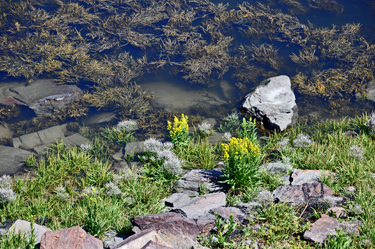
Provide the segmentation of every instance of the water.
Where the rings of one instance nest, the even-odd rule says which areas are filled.
[[[139,91],[122,102],[110,101],[112,95],[119,91],[105,92],[116,87],[126,87],[133,81],[156,95],[150,102],[155,111],[162,110],[173,113],[183,113],[217,118],[226,113],[239,108],[246,94],[266,78],[285,74],[292,78],[292,84],[302,120],[317,120],[356,115],[373,110],[373,102],[359,97],[361,86],[373,78],[375,49],[366,50],[366,42],[370,48],[375,40],[375,10],[373,2],[364,0],[327,1],[328,7],[319,7],[320,0],[298,1],[281,0],[277,1],[262,1],[263,6],[258,6],[256,1],[231,1],[226,9],[219,5],[223,1],[213,0],[211,5],[207,2],[151,1],[135,1],[124,3],[107,0],[103,4],[77,1],[64,1],[65,5],[45,5],[36,1],[33,6],[49,13],[50,17],[41,17],[25,3],[25,13],[19,9],[8,18],[3,17],[0,28],[7,40],[3,40],[3,48],[0,52],[2,64],[0,68],[2,76],[8,75],[4,82],[19,80],[32,84],[36,80],[44,78],[55,78],[61,83],[75,84],[93,95],[76,106],[87,106],[88,115],[95,114],[98,109],[116,113],[118,119],[133,118],[150,114],[137,112],[139,106],[122,108],[119,103],[125,103],[135,99]],[[317,62],[304,68],[290,58],[293,53],[297,55],[304,49],[316,49]],[[22,107],[20,115],[5,120],[19,129],[27,129],[18,122],[31,119],[36,115]],[[342,26],[348,24],[362,24],[357,34],[345,34]],[[270,46],[276,54],[257,55],[255,50]],[[294,77],[300,73],[307,76],[306,85],[298,85]],[[50,120],[50,124],[74,121],[76,116],[68,115],[62,121]],[[93,102],[98,91],[110,94],[99,101]],[[53,15],[60,17],[59,22],[53,24]],[[335,25],[336,35],[328,35]],[[249,27],[253,28],[251,35],[245,34]],[[250,14],[240,11],[239,4]],[[320,30],[328,28],[325,36]],[[1,9],[10,10],[5,4]],[[297,11],[291,4],[300,7]],[[191,16],[192,22],[186,21]],[[332,6],[337,8],[329,11]],[[34,124],[39,127],[44,125]]]

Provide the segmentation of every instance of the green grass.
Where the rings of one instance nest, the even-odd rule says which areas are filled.
[[[298,125],[284,134],[273,134],[260,140],[261,152],[265,155],[263,163],[288,157],[294,168],[328,170],[335,173],[335,177],[327,177],[322,180],[334,190],[335,194],[341,196],[348,193],[345,188],[351,186],[357,188],[353,199],[344,206],[349,216],[339,222],[359,220],[363,222],[359,236],[353,235],[348,236],[341,233],[336,237],[330,238],[325,245],[319,245],[302,240],[302,234],[309,227],[310,221],[300,216],[304,207],[295,207],[280,203],[262,207],[247,226],[238,226],[243,232],[242,236],[233,240],[228,237],[219,243],[202,238],[202,243],[217,248],[250,248],[243,242],[247,240],[258,241],[267,248],[375,248],[375,181],[373,177],[375,170],[375,145],[374,138],[362,127],[368,116],[364,115],[356,118],[349,118],[339,122],[327,121],[308,126]],[[53,145],[43,157],[31,157],[27,161],[31,171],[27,178],[14,180],[13,188],[18,198],[13,202],[6,204],[0,204],[0,221],[11,219],[49,218],[46,226],[54,230],[78,225],[82,226],[93,235],[102,238],[105,231],[114,230],[122,234],[128,234],[131,228],[129,218],[140,215],[162,212],[160,200],[171,194],[173,182],[158,181],[132,172],[115,175],[111,170],[111,161],[106,143],[96,137],[93,142],[93,150],[84,151],[75,147],[69,148],[61,144]],[[207,140],[194,135],[186,145],[173,148],[176,154],[187,162],[186,167],[193,168],[213,169],[222,157],[221,146],[209,144]],[[234,205],[239,202],[253,202],[259,189],[272,191],[279,186],[279,176],[261,171],[259,184],[238,193],[230,192],[227,196],[228,203]],[[307,134],[314,142],[306,148],[297,148],[278,150],[278,143],[286,137],[293,141],[299,133]],[[28,239],[15,235],[7,235],[0,240],[0,248],[27,248]],[[354,145],[359,146],[363,151],[364,158],[350,156],[350,148]],[[108,195],[110,181],[118,187],[120,194]],[[308,216],[311,222],[320,217],[323,211],[318,210]],[[84,189],[91,186],[97,188],[96,195],[84,194]],[[353,208],[358,204],[362,207],[363,213]],[[58,187],[66,193],[65,197],[57,191]],[[258,231],[252,228],[259,225]]]
[[[39,159],[32,157],[28,159],[27,163],[33,172],[28,177],[14,181],[13,188],[18,197],[15,201],[1,206],[0,219],[4,221],[10,219],[27,219],[32,216],[36,218],[48,218],[47,226],[54,230],[76,226],[86,226],[91,223],[100,223],[104,224],[101,230],[93,235],[103,238],[103,233],[108,230],[115,230],[120,233],[128,233],[131,229],[130,218],[136,216],[159,212],[163,211],[159,201],[171,193],[171,187],[134,175],[121,174],[115,179],[107,160],[102,161],[92,155],[94,151],[90,153],[81,150],[76,147],[71,148],[59,143],[52,146],[44,157]],[[107,195],[106,183],[116,181],[116,183],[122,194],[115,196]],[[97,191],[96,196],[89,197],[82,192],[88,186],[96,187]],[[56,187],[64,187],[68,196],[63,198],[56,193]],[[90,203],[94,203],[95,212],[90,212]]]

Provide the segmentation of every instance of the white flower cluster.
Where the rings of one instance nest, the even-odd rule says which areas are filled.
[[[117,185],[113,182],[109,182],[105,185],[106,191],[107,189],[107,194],[110,196],[117,196],[121,194],[121,191]]]
[[[229,142],[231,140],[232,136],[233,135],[229,132],[225,132],[222,137],[222,140],[225,142]]]
[[[132,132],[138,129],[138,126],[136,122],[132,120],[123,120],[125,121],[120,121],[117,125],[114,130],[117,132],[125,132],[127,133]]]
[[[259,192],[255,199],[255,201],[259,203],[263,206],[268,206],[272,204],[274,200],[273,196],[271,192],[266,190],[262,190],[264,191]]]
[[[163,169],[170,174],[175,175],[181,174],[182,172],[182,166],[184,162],[177,157],[177,155],[170,150],[173,148],[173,144],[171,142],[167,142],[163,143],[161,141],[157,140],[154,138],[148,138],[144,143],[144,150],[145,152],[154,153],[154,155],[152,155],[145,159],[155,162],[163,161]]]
[[[364,153],[361,147],[360,147],[356,145],[352,145],[350,148],[349,156],[352,157],[359,159],[360,159],[364,160],[365,158],[363,154],[364,154]]]
[[[82,150],[87,151],[94,149],[92,148],[94,147],[90,144],[88,143],[86,144],[81,144],[80,147]]]
[[[8,175],[3,175],[0,179],[0,203],[8,203],[14,201],[16,198],[16,196],[12,188],[12,180],[10,176]]]
[[[281,150],[292,149],[289,145],[290,140],[289,138],[285,138],[279,142],[278,145],[278,150]]]
[[[203,135],[204,136],[209,136],[212,132],[212,125],[210,123],[204,122],[200,124],[198,124],[198,129],[199,133]]]
[[[364,125],[368,127],[370,131],[370,135],[375,135],[375,113],[372,113],[370,118]]]
[[[93,186],[89,186],[89,187],[84,188],[82,192],[82,194],[84,194],[88,196],[93,196],[98,194],[98,192],[97,188]]]
[[[312,140],[306,135],[302,134],[304,133],[299,133],[301,134],[298,134],[296,139],[293,142],[295,147],[308,147],[312,144]]]
[[[65,187],[56,187],[58,188],[54,188],[56,189],[54,190],[58,198],[58,199],[62,200],[66,200],[70,197],[68,193],[66,191]]]
[[[301,133],[297,135],[297,136],[293,141],[294,147],[301,147],[305,148],[310,146],[311,145],[313,141],[306,135],[302,133]],[[279,142],[278,146],[278,150],[284,150],[288,149],[290,150],[294,148],[288,145],[291,143],[289,138],[285,138]]]

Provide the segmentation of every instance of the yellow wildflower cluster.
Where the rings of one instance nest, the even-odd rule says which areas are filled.
[[[173,143],[181,143],[185,142],[188,138],[189,131],[188,122],[188,117],[183,114],[182,113],[180,121],[175,115],[174,120],[174,122],[173,123],[169,121],[168,120],[168,125],[167,127],[169,131],[170,137]]]
[[[229,143],[227,144],[222,144],[223,149],[224,153],[224,160],[227,161],[232,157],[234,159],[239,159],[255,156],[260,156],[261,154],[258,146],[250,142],[248,138],[238,138],[232,137]]]

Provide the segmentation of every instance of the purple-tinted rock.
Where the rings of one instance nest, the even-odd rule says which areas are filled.
[[[201,234],[210,231],[214,227],[215,223],[215,219],[208,219],[204,218],[198,219],[193,219],[183,218],[181,214],[169,212],[166,213],[152,214],[144,216],[140,216],[131,218],[130,220],[133,226],[137,226],[142,230],[153,229],[165,234],[175,234],[173,235],[182,234],[187,235],[193,237],[197,236]]]
[[[333,190],[326,185],[322,183],[314,182],[316,183],[305,183],[301,185],[291,185],[279,186],[273,193],[274,198],[282,202],[286,202],[292,204],[298,205],[303,204],[309,202],[313,202],[321,198],[328,196],[333,196],[334,193]]]
[[[48,231],[44,233],[41,239],[40,246],[41,249],[57,249],[55,248],[64,249],[103,249],[103,242],[91,235],[86,233],[80,226],[75,226],[70,228],[54,231]]]
[[[142,249],[174,249],[174,248],[167,246],[161,245],[153,241],[149,241],[146,245],[141,248]]]
[[[339,222],[334,218],[329,217],[328,215],[322,214],[322,217],[315,222],[311,225],[309,230],[306,230],[303,236],[304,239],[315,242],[322,243],[327,239],[329,235],[335,236],[336,234],[336,230],[339,226]]]
[[[217,213],[220,218],[226,220],[228,220],[233,213],[235,223],[236,222],[241,222],[247,219],[247,215],[242,212],[239,208],[233,207],[218,207],[220,208],[211,209],[209,212],[213,214]]]

